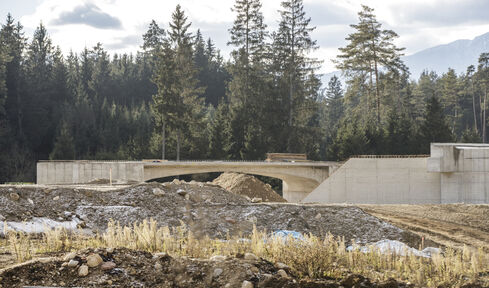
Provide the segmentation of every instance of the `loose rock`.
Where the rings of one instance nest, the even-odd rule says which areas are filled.
[[[165,191],[161,190],[163,189],[157,188],[153,188],[153,190],[152,191],[155,196],[164,196],[166,194]]]
[[[282,269],[287,269],[289,268],[288,265],[284,264],[285,263],[278,262],[276,265],[277,268]]]
[[[164,252],[158,252],[160,253],[155,253],[153,256],[153,258],[163,258],[167,256],[168,256],[168,254]]]
[[[188,193],[182,189],[178,189],[177,192],[177,194],[183,197],[185,197]]]
[[[251,253],[245,253],[244,259],[246,260],[250,260],[255,261],[259,260],[259,259],[255,254]]]
[[[101,265],[101,269],[104,271],[108,271],[113,269],[117,266],[116,265],[114,262],[110,261],[109,262],[105,262]]]
[[[162,267],[161,263],[157,262],[154,266],[155,270],[160,271],[161,271],[163,267]]]
[[[76,257],[76,253],[75,252],[71,252],[69,253],[68,253],[64,256],[63,261],[69,261],[75,258]]]
[[[211,257],[210,258],[211,261],[216,261],[220,262],[226,260],[226,257],[221,255],[215,255]]]
[[[254,203],[261,203],[262,202],[262,198],[256,197],[255,197],[251,199],[251,202]]]
[[[216,268],[213,273],[213,277],[216,278],[220,276],[223,272],[223,269],[219,268]]]
[[[246,281],[243,281],[241,288],[252,288],[254,287],[252,283],[248,281],[244,280]]]
[[[89,271],[89,267],[87,265],[84,265],[80,266],[80,267],[78,271],[78,275],[79,277],[83,277],[87,276]]]
[[[19,194],[15,193],[10,193],[9,196],[12,201],[18,201],[20,198]]]
[[[285,270],[281,269],[277,271],[277,274],[281,276],[279,277],[286,278],[288,277],[288,275]]]
[[[67,265],[68,267],[72,268],[78,266],[79,262],[80,261],[73,260],[73,259],[69,261]]]
[[[61,198],[58,196],[57,196],[53,198],[53,201],[57,201]]]
[[[92,268],[95,267],[100,266],[98,265],[102,264],[103,260],[100,256],[101,255],[96,254],[92,254],[87,257],[87,263],[88,267]]]

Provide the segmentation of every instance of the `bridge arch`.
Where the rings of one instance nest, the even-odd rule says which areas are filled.
[[[144,169],[144,181],[159,178],[191,174],[222,172],[231,172],[258,175],[275,178],[282,180],[283,188],[282,187],[283,197],[290,202],[299,202],[317,187],[329,174],[329,167],[318,167],[315,169],[310,167],[295,165],[287,165],[284,163],[267,163],[263,166],[264,162],[259,162],[253,165],[253,162],[243,163],[222,162],[219,164],[215,162],[192,162],[183,164],[180,162],[163,162],[161,163],[155,163],[145,164]]]

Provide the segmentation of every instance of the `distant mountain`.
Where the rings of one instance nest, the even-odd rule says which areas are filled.
[[[448,71],[448,67],[455,70],[457,74],[465,73],[468,66],[472,65],[477,66],[478,59],[481,53],[489,52],[489,32],[475,38],[472,40],[457,40],[447,44],[435,46],[418,52],[408,56],[403,57],[404,62],[408,66],[411,73],[411,78],[418,79],[423,70],[435,71],[440,75]],[[322,75],[322,81],[323,87],[326,87],[329,80],[333,75],[339,76],[344,85],[344,80],[341,76],[341,71],[335,71],[333,72]]]
[[[403,59],[410,70],[412,79],[418,79],[423,70],[432,70],[440,74],[447,72],[449,67],[455,70],[457,74],[464,73],[469,65],[477,66],[478,59],[481,53],[489,52],[489,33],[487,33],[470,40],[457,40],[448,44],[440,45],[426,49],[406,57]]]

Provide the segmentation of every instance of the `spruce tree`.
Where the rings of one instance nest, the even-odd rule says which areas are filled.
[[[200,87],[197,75],[198,71],[195,65],[193,57],[193,48],[192,37],[188,30],[192,23],[187,23],[187,19],[180,5],[177,5],[176,9],[172,15],[172,20],[169,33],[170,42],[175,52],[174,57],[175,69],[173,72],[176,80],[173,86],[179,98],[175,113],[175,126],[177,141],[177,161],[180,161],[180,149],[183,131],[190,132],[186,138],[192,140],[187,144],[194,146],[192,142],[197,140],[194,136],[203,136],[198,134],[204,130],[202,126],[203,108],[203,104],[202,100],[199,96],[205,91],[205,87]]]
[[[427,102],[425,119],[424,120],[420,127],[420,138],[421,150],[425,153],[429,153],[430,143],[441,142],[452,142],[454,137],[445,118],[441,105],[439,101],[436,97],[431,97]]]
[[[229,94],[228,98],[231,106],[230,112],[231,118],[231,137],[229,141],[233,143],[230,148],[231,158],[239,159],[252,157],[265,154],[266,147],[262,145],[251,150],[247,141],[252,141],[256,143],[253,138],[262,136],[254,134],[251,130],[257,132],[262,131],[266,116],[263,112],[264,107],[263,100],[269,94],[266,89],[268,78],[265,73],[265,54],[267,47],[265,41],[267,34],[261,10],[261,0],[236,0],[233,10],[236,14],[233,26],[229,31],[231,39],[227,44],[235,47],[232,53],[232,63],[230,67],[231,80],[228,87]]]
[[[318,93],[319,85],[314,85],[318,79],[314,73],[319,67],[320,61],[307,55],[318,48],[316,41],[311,39],[311,33],[316,28],[310,26],[310,18],[306,17],[302,0],[286,0],[281,3],[282,9],[280,12],[281,18],[278,31],[273,36],[273,41],[272,50],[274,54],[273,59],[273,71],[279,75],[279,90],[281,94],[282,102],[286,107],[287,113],[284,117],[288,124],[287,151],[292,152],[298,152],[301,148],[297,141],[301,130],[306,129],[305,125],[309,122],[308,115],[314,115],[315,105],[314,101],[308,101]]]
[[[19,142],[23,137],[22,112],[22,86],[24,85],[22,72],[23,55],[26,44],[26,39],[23,32],[23,26],[18,22],[16,24],[14,19],[9,12],[6,19],[6,23],[2,25],[0,32],[0,46],[4,47],[6,71],[5,72],[5,83],[7,91],[7,95],[5,105],[6,113],[12,133],[17,136],[16,138]]]
[[[60,130],[55,142],[53,150],[50,154],[49,158],[52,160],[71,160],[75,159],[75,150],[73,138],[71,134],[70,129],[66,122],[62,122]]]

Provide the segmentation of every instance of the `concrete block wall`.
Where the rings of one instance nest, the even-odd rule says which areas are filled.
[[[110,179],[110,171],[112,168],[112,180],[144,182],[144,167],[142,163],[132,162],[106,162],[102,161],[98,162],[94,161],[51,161],[47,162],[37,162],[37,184],[67,184],[88,183],[96,179]]]
[[[428,158],[353,158],[350,159],[306,197],[303,202],[375,204],[433,204],[441,202],[440,189],[440,175],[436,173],[429,173],[426,168]]]

